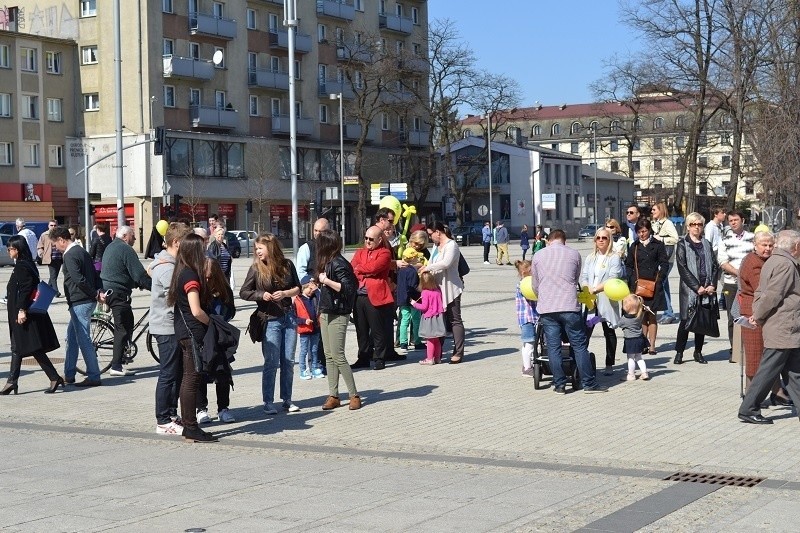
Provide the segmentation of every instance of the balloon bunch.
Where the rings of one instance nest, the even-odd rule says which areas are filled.
[[[416,208],[411,205],[403,204],[395,197],[391,195],[386,195],[380,201],[379,208],[387,208],[395,214],[396,224],[404,220],[403,229],[399,236],[398,258],[402,258],[405,249],[408,242],[408,233],[411,220],[417,213]]]

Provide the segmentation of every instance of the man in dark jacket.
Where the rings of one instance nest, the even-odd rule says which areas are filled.
[[[131,339],[134,326],[134,319],[131,304],[131,294],[134,287],[150,290],[152,281],[132,247],[136,239],[133,230],[130,226],[120,226],[117,230],[115,239],[106,248],[103,255],[103,264],[101,274],[101,278],[104,289],[114,291],[108,297],[107,302],[112,311],[115,326],[113,356],[110,374],[116,376],[126,376],[136,373],[122,367],[123,358]]]
[[[99,296],[94,265],[89,253],[76,241],[72,241],[68,227],[60,226],[50,231],[49,239],[62,255],[64,278],[64,289],[70,315],[70,320],[67,327],[64,373],[66,383],[73,383],[78,387],[100,386],[100,371],[96,352],[91,340],[90,329],[90,319]],[[87,370],[87,378],[79,383],[75,383],[76,367],[79,347]]]

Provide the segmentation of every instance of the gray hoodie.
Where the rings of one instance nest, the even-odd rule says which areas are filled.
[[[151,273],[152,282],[151,291],[151,302],[149,320],[149,330],[151,334],[160,335],[174,335],[173,306],[168,306],[166,300],[176,262],[175,258],[163,249],[148,267]]]

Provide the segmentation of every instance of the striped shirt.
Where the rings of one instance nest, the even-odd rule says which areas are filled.
[[[720,243],[717,253],[718,262],[720,266],[727,263],[738,270],[745,256],[754,249],[754,234],[744,230],[739,236],[729,229],[725,233]],[[723,270],[724,273],[723,278],[723,284],[737,284],[737,277],[729,274]]]
[[[540,315],[548,313],[567,312],[580,312],[580,306],[577,299],[577,290],[581,269],[581,258],[579,253],[558,240],[552,240],[546,247],[535,254],[532,260],[532,284],[537,296],[537,311]]]

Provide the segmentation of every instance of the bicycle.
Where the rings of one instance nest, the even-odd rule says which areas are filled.
[[[101,374],[106,372],[110,369],[113,357],[114,337],[115,327],[111,313],[103,311],[96,311],[90,318],[90,334],[93,345],[96,351]],[[132,337],[123,356],[122,364],[129,364],[134,360],[138,353],[137,341],[146,333],[145,343],[148,351],[156,362],[160,362],[154,337],[149,331],[149,322],[144,323],[150,313],[148,308],[135,324],[132,333]],[[83,360],[79,359],[76,371],[85,376],[86,372]]]

